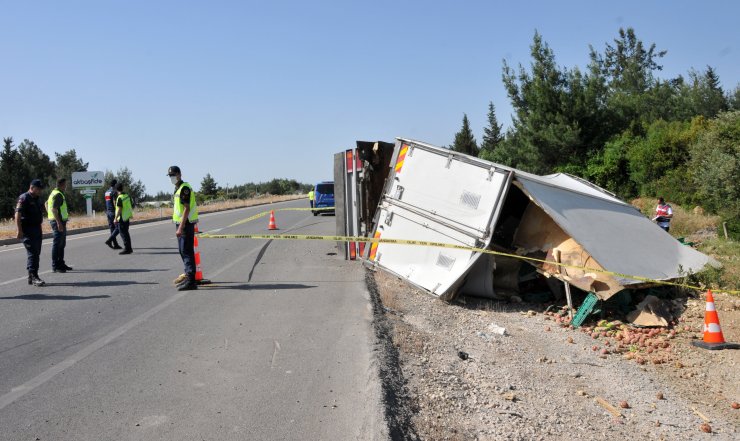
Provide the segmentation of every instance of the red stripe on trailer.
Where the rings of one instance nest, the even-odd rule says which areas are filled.
[[[365,246],[365,242],[360,242],[359,245],[359,252],[360,256],[364,255]]]
[[[353,167],[352,169],[353,163],[353,153],[351,149],[347,150],[346,151],[346,164],[347,172],[348,174],[353,172]]]
[[[356,260],[356,243],[354,242],[349,242],[349,250],[350,260]]]
[[[360,171],[362,168],[362,162],[359,156],[358,151],[360,151],[356,149],[355,152],[356,163],[356,167],[355,169],[356,171]]]

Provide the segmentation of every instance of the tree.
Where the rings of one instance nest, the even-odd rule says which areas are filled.
[[[646,50],[642,41],[638,39],[633,28],[619,28],[619,38],[614,40],[614,46],[607,43],[603,56],[592,52],[592,61],[598,65],[607,81],[608,89],[607,104],[611,109],[612,116],[617,124],[617,132],[646,120],[646,116],[653,108],[653,103],[649,102],[647,92],[651,90],[656,82],[653,72],[662,70],[662,65],[658,64],[658,60],[666,55],[667,51],[658,51],[655,44],[651,44]]]
[[[23,177],[29,179],[39,179],[47,186],[55,183],[53,178],[55,170],[55,165],[48,155],[43,152],[33,141],[26,139],[18,146],[18,152],[23,165]]]
[[[732,93],[728,94],[727,99],[729,110],[740,110],[740,85],[737,85]]]
[[[710,121],[707,130],[700,134],[697,140],[690,148],[690,156],[689,167],[693,172],[694,185],[697,189],[697,197],[705,207],[719,214],[728,221],[728,228],[736,239],[740,237],[740,185],[738,185],[738,176],[740,176],[740,111],[734,111],[721,114],[715,119]]]
[[[199,193],[203,194],[205,196],[215,196],[217,192],[217,183],[209,173],[202,179],[201,185]]]
[[[23,168],[20,156],[14,146],[12,137],[8,137],[3,140],[4,143],[2,152],[0,152],[0,219],[10,218],[14,216],[15,205],[18,197],[23,191],[27,190],[30,183],[30,179],[25,181],[17,171]]]
[[[720,85],[719,77],[711,66],[707,66],[706,70],[703,74],[692,69],[689,73],[689,77],[691,81],[690,95],[691,101],[691,108],[693,115],[701,115],[709,118],[713,118],[723,111],[728,110],[728,104],[723,90]]]
[[[493,102],[489,102],[488,118],[488,126],[484,128],[484,133],[480,149],[480,157],[484,159],[490,160],[494,152],[504,139],[502,132],[502,125],[499,125],[495,114],[495,108]]]
[[[461,130],[455,134],[454,143],[450,148],[455,151],[473,156],[478,156],[478,147],[473,134],[470,128],[469,122],[466,114],[464,113]]]
[[[582,92],[583,77],[579,71],[562,73],[556,64],[554,53],[544,41],[539,33],[535,32],[531,49],[532,62],[530,74],[520,64],[517,73],[504,61],[503,81],[514,108],[513,130],[507,134],[506,142],[492,155],[494,161],[536,173],[547,173],[576,157],[581,144],[579,125],[571,112],[575,109],[571,104],[583,102],[583,97],[568,96],[572,90]]]

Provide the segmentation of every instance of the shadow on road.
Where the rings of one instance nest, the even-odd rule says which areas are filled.
[[[76,271],[73,273],[129,273],[150,272],[154,272],[169,271],[166,269],[101,269],[99,270],[94,270]]]
[[[28,295],[23,295],[8,297],[0,297],[0,300],[83,300],[105,298],[111,298],[107,295],[81,296],[50,295],[38,294],[26,294]]]
[[[238,282],[222,282],[204,285],[200,285],[199,289],[210,290],[224,290],[228,289],[239,290],[272,290],[305,289],[316,288],[316,285],[294,284],[287,283],[281,284],[254,284]]]
[[[145,282],[123,281],[85,281],[83,282],[73,282],[55,283],[57,282],[49,283],[47,282],[46,286],[53,287],[62,287],[66,286],[71,287],[103,287],[116,286],[139,285],[159,285],[155,282]]]

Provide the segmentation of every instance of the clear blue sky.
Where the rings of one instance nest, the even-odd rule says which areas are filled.
[[[332,154],[354,146],[355,140],[393,140],[397,136],[415,138],[439,145],[449,145],[460,126],[463,113],[467,113],[478,141],[486,122],[487,102],[494,101],[499,121],[509,126],[512,110],[501,81],[503,58],[512,66],[530,64],[529,47],[536,29],[554,51],[559,66],[586,66],[589,43],[600,51],[617,36],[619,27],[634,27],[639,38],[668,51],[660,77],[669,78],[711,65],[716,70],[726,91],[740,83],[740,1],[506,1],[198,1],[34,1],[0,0],[0,52],[4,64],[0,72],[0,137],[12,136],[17,144],[28,137],[50,155],[73,148],[95,170],[114,170],[127,165],[152,193],[171,188],[164,172],[174,163],[197,188],[208,171],[221,186],[282,177],[308,182],[332,178]]]

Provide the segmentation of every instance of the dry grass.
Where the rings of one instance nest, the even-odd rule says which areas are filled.
[[[199,206],[199,213],[206,213],[253,206],[263,204],[305,198],[303,195],[285,195],[281,196],[266,196],[254,199],[240,200],[232,200]],[[104,213],[97,213],[94,217],[90,217],[83,215],[71,215],[67,225],[69,231],[80,229],[101,226],[107,226],[107,218]],[[170,218],[172,215],[172,208],[157,208],[139,207],[135,209],[134,220],[140,220],[162,218]],[[8,239],[16,237],[16,226],[14,221],[8,220],[4,220],[0,222],[0,239]],[[51,233],[51,229],[48,222],[43,222],[42,227],[44,233]]]

